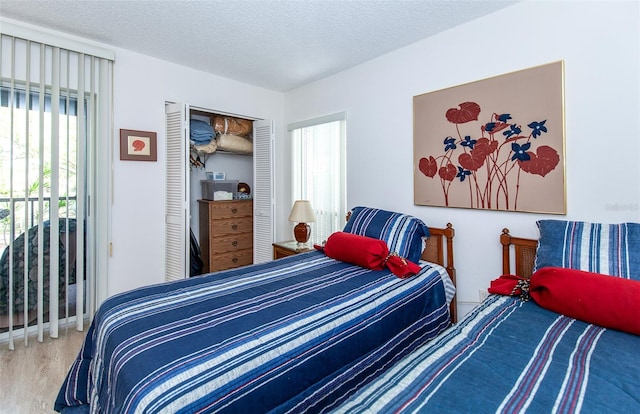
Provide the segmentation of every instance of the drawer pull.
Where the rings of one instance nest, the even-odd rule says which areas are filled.
[[[237,263],[238,259],[237,257],[234,257],[232,260],[234,264]]]
[[[230,227],[234,230],[237,230],[238,227],[237,224],[234,224]]]
[[[232,243],[232,247],[233,245],[234,247],[238,245],[238,242],[237,241],[233,241]]]
[[[236,209],[238,208],[232,208],[231,212],[235,214],[235,212],[236,214],[238,210]]]

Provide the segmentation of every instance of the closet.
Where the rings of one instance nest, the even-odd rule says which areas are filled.
[[[209,268],[204,270],[213,271],[253,263],[262,263],[272,259],[272,245],[274,234],[274,215],[275,207],[273,186],[274,162],[274,123],[270,120],[264,120],[178,103],[166,103],[166,203],[165,258],[166,280],[177,280],[190,276],[190,230],[201,243],[201,255]],[[243,129],[249,121],[251,133],[248,137],[253,149],[247,151],[246,140],[217,140],[209,145],[199,139],[206,123],[212,127],[217,138],[221,133],[219,128],[227,128],[235,120],[242,120]],[[235,195],[232,200],[204,200],[202,196],[213,198],[203,187],[202,181],[213,177],[220,179],[224,177],[225,190],[229,188],[229,184],[243,183],[244,196]],[[223,226],[234,226],[243,230],[234,244],[232,229]],[[233,211],[241,211],[242,215],[238,216]],[[250,197],[245,196],[248,186]],[[219,183],[208,181],[205,185]],[[212,149],[219,142],[221,146]],[[191,133],[192,124],[194,129],[195,133]],[[225,117],[229,123],[224,125]],[[223,197],[230,194],[220,193]],[[249,237],[251,246],[246,242]]]

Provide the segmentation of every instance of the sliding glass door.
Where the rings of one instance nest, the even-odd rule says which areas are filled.
[[[105,220],[98,217],[104,213],[106,187],[99,192],[100,168],[107,171],[104,159],[109,159],[108,153],[98,154],[99,137],[109,141],[110,126],[112,75],[112,62],[95,56],[32,40],[19,28],[9,25],[19,36],[2,33],[0,47],[0,188],[0,340],[8,340],[11,349],[14,336],[24,337],[25,343],[30,334],[36,332],[41,341],[46,330],[51,337],[58,337],[58,326],[74,324],[77,329],[82,329],[85,317],[95,309],[96,299],[98,229]]]

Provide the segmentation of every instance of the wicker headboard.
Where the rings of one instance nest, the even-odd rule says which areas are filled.
[[[509,229],[504,228],[500,237],[500,241],[503,247],[502,256],[502,270],[503,274],[514,274],[523,277],[529,278],[533,271],[537,246],[537,240],[533,239],[522,238],[514,237],[509,234]],[[515,266],[512,271],[511,260],[513,256]]]

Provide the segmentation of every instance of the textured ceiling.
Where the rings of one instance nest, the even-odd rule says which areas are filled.
[[[513,4],[519,0],[217,0],[199,1],[177,0],[70,0],[0,0],[0,16],[79,36],[119,48],[126,49],[247,83],[278,91],[286,91],[333,74],[391,51]]]

